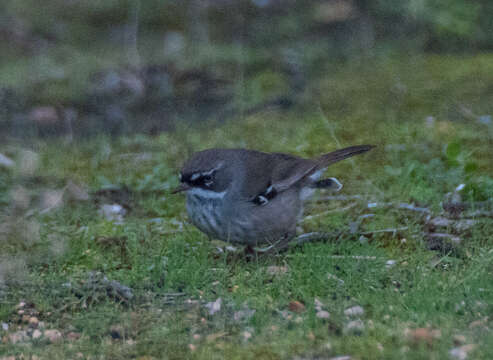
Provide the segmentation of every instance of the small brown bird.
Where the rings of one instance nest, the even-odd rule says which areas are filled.
[[[289,242],[296,234],[296,223],[302,214],[304,201],[310,197],[317,188],[340,190],[342,184],[335,178],[319,179],[329,165],[355,155],[364,153],[372,149],[373,145],[357,145],[332,152],[313,159],[308,159],[281,153],[268,153],[243,149],[209,149],[195,153],[184,165],[179,176],[181,184],[173,193],[186,191],[186,206],[191,222],[210,237],[233,243],[251,246],[270,245]]]

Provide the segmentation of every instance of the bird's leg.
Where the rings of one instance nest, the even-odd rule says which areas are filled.
[[[276,242],[275,242],[268,246],[263,248],[258,248],[254,249],[255,253],[258,255],[267,255],[275,253],[278,253],[285,250],[289,247],[290,242],[292,238],[288,235],[286,233],[286,235]]]
[[[328,233],[326,232],[311,232],[309,233],[305,233],[293,238],[287,236],[265,248],[250,248],[251,254],[259,255],[265,255],[282,252],[286,250],[292,246],[298,246],[306,243],[318,241],[322,241],[326,240],[330,238],[338,238],[341,234],[341,232]]]
[[[312,232],[308,233],[305,233],[298,236],[293,239],[290,243],[290,245],[296,246],[311,242],[325,240],[332,237],[337,237],[341,234],[339,233],[338,233],[316,232]]]

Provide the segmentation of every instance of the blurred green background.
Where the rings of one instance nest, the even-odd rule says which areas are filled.
[[[171,130],[184,123],[188,126],[207,121],[212,124],[231,119],[237,120],[267,109],[281,112],[291,109],[311,109],[324,99],[312,87],[320,77],[331,79],[345,64],[377,62],[367,66],[368,72],[391,59],[397,60],[434,54],[461,56],[472,56],[493,49],[493,2],[486,0],[405,0],[396,2],[385,0],[320,0],[316,1],[242,0],[134,1],[112,0],[100,1],[55,0],[40,2],[32,0],[3,0],[0,7],[0,136],[22,138],[37,136],[64,135],[74,138],[103,134],[156,133]],[[349,82],[357,88],[362,79],[356,74]],[[398,72],[393,74],[396,88],[400,86]]]

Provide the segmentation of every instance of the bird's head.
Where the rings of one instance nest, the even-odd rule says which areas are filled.
[[[195,153],[184,165],[181,170],[179,175],[180,185],[172,192],[175,193],[186,191],[199,192],[203,193],[205,192],[211,195],[222,193],[228,188],[232,179],[229,173],[229,167],[227,164],[231,163],[228,151],[223,149],[211,149]]]

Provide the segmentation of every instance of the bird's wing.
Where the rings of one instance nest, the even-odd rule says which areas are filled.
[[[246,171],[243,183],[241,187],[241,192],[243,198],[258,204],[263,204],[275,197],[278,193],[286,190],[317,169],[318,162],[314,160],[305,159],[286,154],[274,153],[257,153],[258,156],[250,157],[246,162]]]
[[[272,154],[280,160],[276,161],[277,165],[272,172],[272,186],[279,192],[285,191],[306,177],[312,174],[318,167],[318,163],[312,160],[300,158],[292,156],[287,156],[283,154]]]

